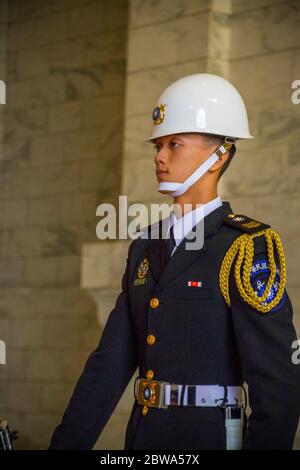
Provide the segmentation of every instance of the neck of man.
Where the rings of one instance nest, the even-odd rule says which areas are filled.
[[[204,185],[193,188],[197,185],[193,185],[192,187],[188,189],[185,193],[180,196],[174,198],[173,203],[179,205],[181,210],[179,215],[183,215],[182,216],[195,209],[200,205],[205,204],[215,199],[218,195],[217,189],[217,185],[212,185],[208,186]]]

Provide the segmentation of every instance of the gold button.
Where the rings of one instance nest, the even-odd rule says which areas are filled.
[[[159,304],[159,299],[154,297],[154,299],[153,297],[150,301],[150,306],[153,308],[157,308]]]
[[[150,380],[154,377],[154,373],[153,370],[148,370],[146,374],[147,379]]]
[[[149,334],[147,338],[147,342],[149,345],[153,345],[155,342],[155,336],[150,334],[150,336]]]
[[[149,410],[147,405],[144,405],[142,411],[143,416],[145,416],[148,412]]]

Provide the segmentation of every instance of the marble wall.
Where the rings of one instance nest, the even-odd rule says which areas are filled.
[[[81,252],[83,244],[96,241],[96,208],[99,203],[113,201],[120,192],[121,177],[120,164],[122,142],[126,61],[127,0],[48,0],[36,1],[0,0],[1,8],[7,5],[8,25],[1,16],[0,37],[6,26],[6,45],[1,40],[0,61],[6,65],[5,78],[2,67],[0,79],[5,79],[7,84],[7,103],[1,115],[1,121],[5,123],[1,137],[0,172],[0,338],[5,340],[7,345],[7,365],[0,367],[0,414],[8,419],[12,427],[19,430],[20,437],[16,444],[17,448],[39,449],[47,447],[52,432],[60,418],[89,353],[96,347],[101,332],[94,301],[80,286],[81,270]]]

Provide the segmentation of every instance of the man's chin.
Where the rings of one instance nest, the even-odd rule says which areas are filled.
[[[162,190],[158,189],[158,193],[159,192],[162,194],[169,195],[174,191],[168,190]]]

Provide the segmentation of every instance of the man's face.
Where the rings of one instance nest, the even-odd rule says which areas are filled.
[[[174,134],[153,139],[153,143],[156,151],[155,159],[156,169],[156,174],[158,182],[175,182],[182,183],[205,161],[216,148],[208,144],[206,140],[199,133],[183,133],[179,134]]]

